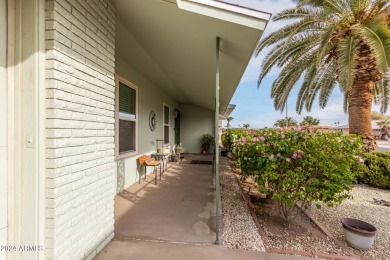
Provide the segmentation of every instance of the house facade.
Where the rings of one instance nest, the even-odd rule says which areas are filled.
[[[269,14],[224,3],[219,1],[191,0],[0,0],[0,247],[0,259],[91,259],[114,237],[114,195],[137,181],[141,170],[136,161],[137,157],[155,152],[160,146],[170,150],[176,144],[181,144],[188,153],[200,153],[200,137],[207,133],[218,135],[218,114],[223,115],[269,19]],[[220,73],[216,75],[216,38],[222,43],[218,50]]]
[[[379,140],[382,139],[382,135],[385,133],[382,133],[382,127],[380,126],[380,122],[384,120],[372,120],[371,122],[373,135],[375,139]],[[346,125],[342,125],[331,128],[336,131],[342,131],[344,135],[345,134],[349,134],[349,126],[347,123]]]

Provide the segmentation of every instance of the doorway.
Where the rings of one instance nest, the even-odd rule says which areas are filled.
[[[176,109],[174,110],[175,116],[175,129],[174,127],[175,135],[175,145],[180,145],[181,140],[180,139],[180,110]]]

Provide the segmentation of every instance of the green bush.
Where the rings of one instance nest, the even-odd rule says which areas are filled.
[[[221,136],[221,140],[223,147],[227,150],[229,150],[229,145],[227,137],[227,134],[228,136],[227,132],[223,133]]]
[[[279,214],[287,225],[293,218],[294,206],[298,201],[304,208],[309,202],[322,201],[331,206],[335,205],[349,197],[348,191],[353,187],[358,171],[362,164],[361,152],[362,141],[354,135],[343,135],[339,132],[322,133],[311,129],[298,128],[289,129],[237,130],[229,132],[232,142],[233,152],[238,159],[243,173],[254,176],[255,181],[259,184],[259,190],[266,195],[272,195],[278,202]]]
[[[362,173],[358,177],[359,182],[361,182],[377,188],[390,189],[390,153],[386,152],[375,152],[373,153],[368,153],[363,157],[365,157],[365,161]]]

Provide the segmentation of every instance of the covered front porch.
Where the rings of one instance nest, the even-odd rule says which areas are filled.
[[[154,175],[150,174],[144,179],[142,179],[140,184],[136,183],[127,188],[115,196],[115,240],[128,240],[155,241],[212,244],[215,242],[215,189],[213,165],[211,165],[213,159],[213,155],[194,155],[186,154],[180,163],[169,163],[168,169],[163,173],[161,181],[158,176],[157,186],[154,183]],[[211,164],[190,164],[194,161],[198,161]]]
[[[210,186],[213,182],[211,169],[204,171],[203,166],[196,167],[183,164],[185,174],[170,176],[156,187],[151,186],[139,187],[133,185],[143,172],[137,160],[139,156],[156,152],[156,140],[163,139],[165,148],[169,151],[176,145],[184,146],[186,152],[199,154],[201,147],[201,139],[204,134],[214,135],[217,145],[219,140],[218,122],[221,115],[229,113],[229,103],[237,87],[258,42],[270,18],[270,14],[226,3],[221,1],[186,0],[150,1],[136,0],[132,1],[116,1],[115,73],[120,82],[134,87],[134,112],[130,113],[134,122],[133,150],[116,153],[118,192],[115,202],[124,206],[115,209],[116,235],[124,238],[145,237],[155,240],[162,240],[219,244],[218,227],[218,203]],[[215,160],[216,168],[216,192],[218,195],[218,155]],[[149,198],[148,203],[135,202],[141,195]],[[150,127],[151,114],[155,116],[156,127]],[[169,206],[183,203],[183,208],[177,209]],[[167,193],[147,193],[150,189]],[[149,227],[151,223],[158,223],[151,231]],[[167,184],[177,185],[180,189],[174,189]],[[117,147],[121,137],[116,133]],[[215,152],[219,155],[218,144]],[[199,178],[191,180],[191,176]]]

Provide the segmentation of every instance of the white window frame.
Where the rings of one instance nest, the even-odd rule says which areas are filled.
[[[163,127],[163,145],[165,146],[169,146],[171,141],[170,135],[170,131],[171,117],[170,118],[171,109],[169,105],[168,104],[163,102],[163,121],[162,119]],[[169,142],[167,143],[165,143],[165,126],[168,126],[169,131],[168,129]],[[169,111],[168,116],[168,124],[165,124],[165,107],[168,107]]]
[[[138,152],[138,86],[125,79],[125,78],[115,74],[115,159],[117,160],[136,155]],[[135,150],[119,154],[119,120],[131,121],[135,122]],[[119,112],[119,82],[120,82],[131,88],[135,90],[136,94],[136,98],[135,102],[136,102],[135,108],[136,110],[135,117],[130,115],[126,115]]]

